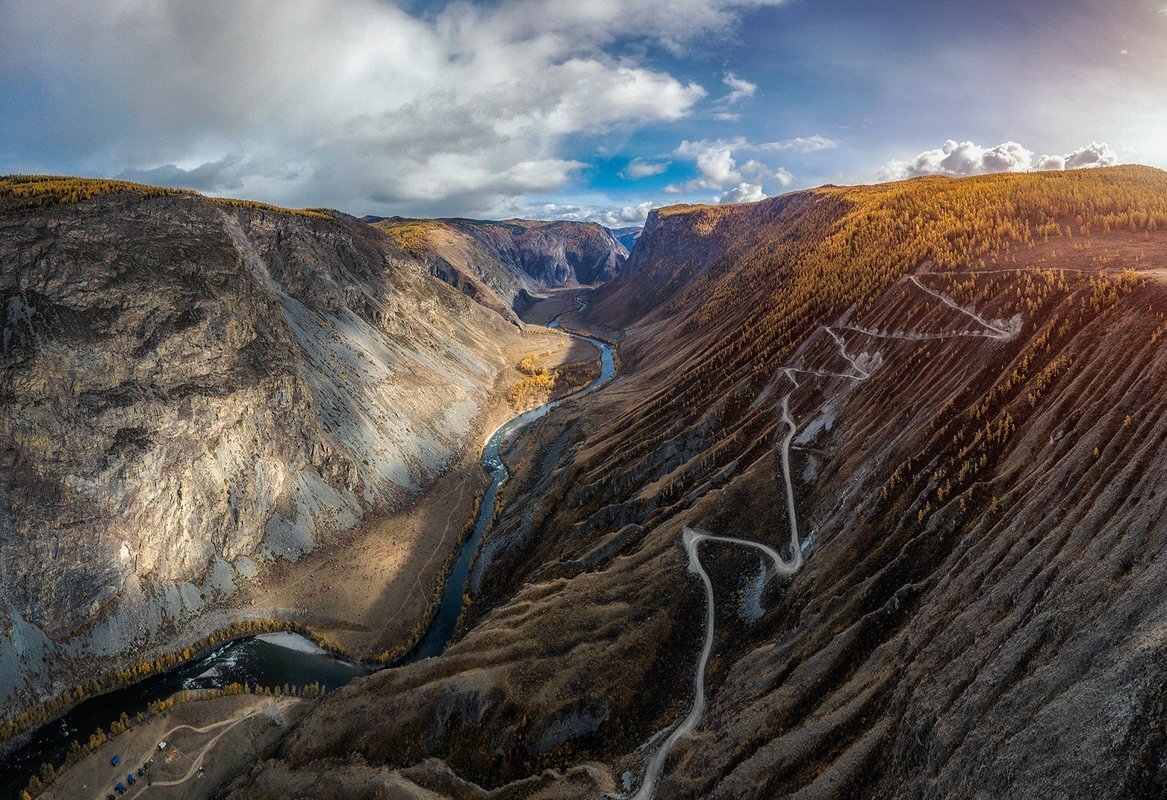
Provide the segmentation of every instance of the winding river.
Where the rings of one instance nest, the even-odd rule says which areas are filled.
[[[510,474],[501,456],[501,449],[508,436],[568,401],[593,392],[615,377],[616,368],[614,355],[610,345],[600,339],[563,330],[568,335],[591,343],[601,351],[601,372],[593,382],[575,392],[522,413],[500,426],[489,438],[482,452],[481,463],[490,480],[482,498],[473,528],[460,549],[444,588],[438,612],[420,642],[398,664],[410,663],[440,654],[453,636],[461,610],[471,567],[482,541],[494,521],[496,496]],[[549,328],[560,329],[561,313],[548,324]],[[582,301],[574,313],[582,312],[588,305]]]
[[[315,682],[332,691],[373,670],[360,663],[335,657],[297,634],[281,633],[244,638],[226,644],[198,660],[115,691],[83,701],[61,717],[33,731],[21,746],[0,756],[0,798],[15,798],[41,763],[63,764],[70,740],[87,737],[99,727],[107,730],[123,711],[132,717],[151,703],[186,689],[221,688],[233,682],[267,685],[303,685]],[[612,347],[600,339],[564,330],[567,335],[589,342],[600,350],[600,374],[592,383],[571,394],[519,414],[499,427],[489,438],[482,452],[481,464],[490,478],[471,532],[461,546],[443,590],[439,610],[420,642],[395,667],[441,654],[453,636],[461,610],[471,564],[494,519],[495,498],[510,474],[500,454],[504,443],[510,435],[568,401],[595,391],[615,377],[616,365]],[[551,328],[560,328],[561,313],[547,325]],[[582,312],[588,305],[581,301],[574,313]]]

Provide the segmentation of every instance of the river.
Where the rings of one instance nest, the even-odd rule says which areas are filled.
[[[571,394],[529,410],[513,418],[498,428],[489,438],[482,452],[481,463],[490,480],[482,498],[473,527],[459,551],[444,588],[438,612],[421,640],[399,664],[410,663],[440,654],[453,636],[461,610],[468,582],[470,568],[483,539],[493,523],[497,493],[510,475],[501,457],[502,446],[511,433],[544,416],[567,401],[593,392],[611,380],[615,374],[615,359],[611,348],[607,343],[595,338],[565,331],[568,335],[588,341],[601,351],[601,367],[599,376],[589,385]],[[548,327],[559,329],[562,313],[549,322]],[[575,313],[583,311],[587,304],[582,302]]]
[[[369,669],[358,663],[334,657],[303,637],[288,632],[244,638],[222,645],[208,655],[168,672],[149,677],[132,685],[85,700],[72,708],[61,717],[35,730],[20,747],[4,755],[0,770],[0,797],[16,799],[33,772],[44,762],[59,767],[64,763],[70,740],[77,738],[84,741],[99,727],[107,730],[123,711],[130,716],[146,711],[149,703],[166,698],[185,689],[221,688],[231,683],[257,683],[263,685],[304,685],[316,682],[330,690],[343,686],[356,677],[370,673]]]
[[[317,682],[330,691],[372,671],[362,664],[332,656],[307,639],[294,634],[273,634],[245,638],[227,643],[206,656],[171,671],[150,677],[127,687],[83,701],[61,717],[33,731],[21,747],[0,756],[0,797],[14,800],[41,763],[63,764],[70,740],[77,738],[84,740],[99,727],[107,730],[123,711],[132,717],[153,701],[164,699],[184,689],[221,688],[232,682],[266,685],[303,685]],[[460,548],[442,594],[439,609],[422,639],[395,667],[441,654],[454,634],[474,557],[493,521],[496,495],[510,475],[500,453],[507,436],[568,401],[593,392],[611,380],[616,374],[615,356],[609,344],[593,337],[563,331],[569,335],[593,343],[601,352],[601,373],[591,384],[573,393],[517,415],[494,431],[483,448],[481,463],[490,480],[479,507],[472,531]],[[560,328],[561,313],[547,327]],[[587,304],[582,301],[575,313],[583,311]]]

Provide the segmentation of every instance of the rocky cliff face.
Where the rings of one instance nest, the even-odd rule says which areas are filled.
[[[400,243],[405,249],[427,263],[434,275],[455,286],[482,304],[498,309],[513,309],[526,293],[537,293],[540,288],[600,284],[613,279],[620,271],[628,255],[627,249],[609,230],[595,223],[513,220],[493,222],[462,219],[416,220],[397,218],[377,220],[372,223]]]
[[[3,332],[0,437],[0,695],[10,712],[69,685],[186,642],[234,619],[272,612],[231,608],[230,596],[265,561],[296,556],[360,522],[369,510],[398,508],[427,486],[461,448],[503,362],[498,346],[514,328],[434,279],[381,234],[343,215],[298,213],[216,202],[194,195],[116,191],[73,202],[38,204],[0,197],[0,328]]]
[[[671,209],[651,219],[628,271],[590,306],[592,325],[622,323],[624,372],[610,388],[550,416],[508,454],[516,465],[464,636],[441,657],[375,675],[331,696],[284,744],[278,757],[238,783],[234,797],[278,798],[298,786],[341,798],[420,787],[447,797],[589,797],[631,794],[692,705],[695,670],[704,664],[707,704],[666,752],[654,796],[662,798],[885,797],[1155,797],[1163,792],[1167,660],[1162,445],[1166,439],[1167,175],[1151,170],[1121,169],[817,190],[746,207]],[[687,526],[737,540],[683,546]],[[714,600],[712,645],[704,658],[706,584]],[[780,565],[750,542],[776,549]]]

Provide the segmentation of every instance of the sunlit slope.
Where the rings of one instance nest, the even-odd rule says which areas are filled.
[[[518,335],[511,326],[435,279],[380,233],[339,212],[297,211],[115,181],[19,175],[0,179],[0,399],[0,455],[0,718],[6,720],[44,700],[64,705],[76,687],[167,656],[238,620],[298,617],[298,609],[264,609],[241,598],[264,560],[297,558],[376,514],[406,507],[474,443],[474,427],[508,358],[501,346]]]
[[[373,222],[376,227],[400,244],[404,250],[427,264],[434,275],[455,286],[482,304],[497,310],[521,309],[527,293],[539,293],[543,288],[603,283],[615,277],[625,262],[627,251],[611,232],[598,224],[568,221],[533,221],[525,220],[483,221],[463,219],[407,219],[395,217]]]
[[[628,443],[658,435],[664,420],[681,427],[707,416],[715,403],[749,403],[772,383],[775,371],[816,328],[845,314],[864,313],[908,272],[924,267],[940,274],[935,283],[965,300],[988,303],[988,311],[1006,317],[1027,310],[1031,319],[1050,312],[1049,290],[1034,288],[1035,269],[1071,269],[1071,273],[1044,279],[1107,299],[1124,283],[1121,270],[1161,266],[1161,234],[1167,227],[1167,173],[1145,167],[1051,173],[995,175],[959,180],[931,178],[865,187],[828,187],[743,206],[668,208],[651,218],[646,234],[624,274],[601,293],[593,318],[630,322],[646,336],[632,338],[623,354],[632,371],[645,371],[643,402],[613,426],[613,438],[601,446],[635,469],[640,447]],[[1007,275],[952,278],[954,270],[1026,269],[1027,273],[1016,285]],[[908,301],[901,306],[906,313],[923,313]]]
[[[263,798],[326,774],[341,755],[367,780],[409,779],[448,793],[458,784],[434,758],[501,797],[598,795],[638,781],[654,749],[689,711],[704,636],[705,594],[682,543],[685,526],[769,545],[798,569],[782,578],[754,550],[705,541],[697,552],[713,586],[715,633],[706,668],[707,707],[665,759],[656,797],[711,798],[862,797],[1022,797],[1155,796],[1165,714],[1167,531],[1163,518],[1167,433],[1167,230],[1167,174],[1120,167],[1092,172],[917,181],[870,188],[825,188],[742,207],[670,209],[652,217],[626,272],[589,309],[589,325],[622,324],[623,374],[610,387],[531,430],[508,454],[514,465],[465,635],[443,658],[378,676],[326,701],[249,788]],[[793,523],[802,559],[788,545]]]

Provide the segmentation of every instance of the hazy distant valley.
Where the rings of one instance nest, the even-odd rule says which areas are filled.
[[[168,713],[227,738],[200,757],[231,751],[203,780],[175,779],[170,796],[229,798],[546,798],[1159,797],[1167,783],[1164,510],[1167,354],[1167,174],[1147,167],[1114,168],[817,188],[741,205],[667,207],[652,211],[642,232],[589,223],[355,218],[329,210],[296,211],[110,181],[0,179],[0,270],[3,286],[0,692],[10,745],[81,700],[171,669],[243,636],[291,629],[371,672],[320,698],[256,693],[188,703]],[[436,616],[462,543],[481,512],[489,525],[454,593],[456,625],[441,655],[408,659]],[[47,787],[46,796],[73,796],[80,776],[171,723],[141,720]],[[508,473],[492,503],[480,455],[491,434],[515,414],[571,397],[503,438],[498,454]],[[614,353],[613,380],[602,383],[599,345]]]

